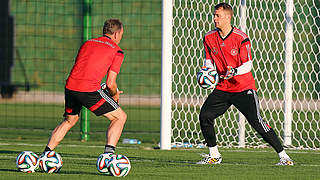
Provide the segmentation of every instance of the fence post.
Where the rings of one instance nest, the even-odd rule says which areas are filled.
[[[91,14],[92,0],[83,0],[83,42],[84,42],[91,38]],[[82,141],[88,141],[90,138],[89,131],[90,133],[90,113],[88,109],[84,107],[83,106],[81,110],[80,125],[80,137]]]

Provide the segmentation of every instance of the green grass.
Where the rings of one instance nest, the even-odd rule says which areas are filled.
[[[2,128],[0,136],[6,137],[18,133],[25,134],[30,134],[29,130],[37,130],[37,133],[49,135],[47,133],[55,128],[57,124],[63,120],[64,106],[56,104],[22,104],[0,104],[0,127]],[[123,138],[138,138],[144,142],[153,143],[158,143],[160,140],[160,107],[142,106],[123,106],[124,111],[129,115],[123,133]],[[293,111],[293,118],[298,120],[293,121],[292,127],[293,131],[293,140],[292,145],[297,147],[301,146],[308,147],[320,147],[319,141],[315,140],[320,132],[320,122],[315,120],[320,119],[320,113],[316,110],[312,111]],[[184,138],[189,138],[193,137],[203,139],[200,129],[198,121],[199,108],[193,108],[189,109],[190,112],[186,113],[185,107],[179,107],[177,111],[173,113],[173,119],[180,119],[176,122],[172,122],[173,134],[177,141],[185,141]],[[218,141],[227,145],[231,142],[237,142],[236,136],[238,128],[237,111],[231,108],[227,113],[215,121],[216,132],[221,132],[217,136]],[[90,112],[90,135],[92,140],[105,140],[105,132],[110,122],[105,117],[98,117]],[[261,109],[261,114],[266,121],[272,126],[280,137],[284,136],[282,130],[284,115],[281,110],[265,110]],[[246,129],[247,144],[256,143],[256,136],[260,137],[254,130],[249,133],[251,127],[247,122]],[[71,130],[68,135],[74,140],[79,140],[80,124],[79,122]],[[185,119],[189,119],[189,121],[180,121]],[[30,138],[34,139],[31,132]],[[202,143],[193,141],[190,143]],[[276,119],[274,122],[270,119]],[[233,136],[225,136],[229,134]],[[193,122],[189,123],[191,119]]]
[[[200,159],[199,153],[207,153],[207,149],[175,149],[170,151],[153,149],[154,144],[144,143],[140,145],[124,145],[119,143],[116,153],[125,155],[131,160],[132,170],[126,178],[129,179],[225,179],[242,179],[246,180],[267,179],[311,179],[318,179],[320,176],[320,160],[319,151],[288,151],[288,153],[295,161],[296,165],[292,167],[281,167],[273,165],[279,160],[276,154],[272,149],[220,149],[223,156],[223,164],[214,166],[208,165],[198,165],[194,164]],[[15,158],[21,151],[26,150],[33,151],[39,155],[42,151],[45,145],[46,141],[42,140],[36,141],[31,141],[27,139],[11,141],[6,139],[0,138],[0,156],[1,160],[0,167],[0,179],[92,179],[104,179],[112,177],[99,174],[95,167],[95,163],[98,155],[102,153],[104,145],[103,141],[86,142],[72,141],[67,140],[62,142],[55,150],[62,155],[63,161],[63,166],[59,174],[49,174],[38,172],[30,174],[18,172],[15,166]]]
[[[320,121],[316,121],[320,118],[320,112],[316,110],[293,110],[292,134],[292,145],[296,147],[302,146],[305,147],[313,147],[320,148],[320,141],[316,140],[318,138],[317,134],[320,134]],[[175,137],[177,141],[183,141],[187,136],[194,143],[202,143],[200,142],[196,142],[196,138],[204,139],[202,136],[199,124],[195,125],[198,121],[198,117],[200,112],[200,108],[180,107],[173,113],[173,119],[176,120],[172,125],[173,129],[173,137]],[[215,128],[216,132],[220,132],[217,136],[218,141],[227,147],[232,141],[236,147],[238,141],[237,136],[239,127],[238,118],[238,111],[234,108],[230,108],[227,112],[215,120]],[[260,113],[263,119],[275,130],[279,137],[283,137],[283,130],[284,114],[283,110],[275,109],[260,109]],[[246,121],[246,144],[248,145],[252,144],[256,145],[257,137],[262,138]]]
[[[63,120],[64,106],[56,104],[25,104],[0,104],[0,125],[1,129],[0,136],[10,136],[10,134],[20,133],[23,134],[31,130],[37,130],[37,132],[42,133],[53,130],[56,126],[59,123]],[[124,130],[124,137],[142,139],[146,142],[159,142],[160,124],[160,107],[132,106],[123,106],[124,111],[129,115]],[[99,118],[90,112],[90,135],[93,140],[101,140],[105,139],[105,132],[109,124],[109,120],[101,116]],[[74,140],[79,140],[80,125],[79,121],[71,130],[70,135]]]

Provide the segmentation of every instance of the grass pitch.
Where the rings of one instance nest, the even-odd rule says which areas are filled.
[[[320,151],[287,151],[290,156],[295,160],[295,166],[291,167],[274,166],[278,161],[277,154],[271,149],[220,149],[223,156],[223,163],[220,165],[197,165],[194,163],[201,159],[199,153],[207,153],[207,149],[174,149],[169,151],[165,150],[154,149],[155,144],[127,145],[118,143],[117,153],[126,155],[131,160],[132,169],[126,179],[224,179],[307,179],[320,179]],[[22,150],[30,150],[40,155],[47,141],[42,139],[32,141],[24,139],[9,140],[0,138],[0,156],[1,160],[0,167],[0,179],[88,179],[92,180],[97,179],[110,179],[115,177],[103,175],[98,172],[95,165],[98,155],[102,153],[104,145],[104,141],[98,141],[82,142],[65,139],[55,150],[61,154],[63,160],[63,166],[60,172],[55,174],[48,174],[40,172],[36,172],[31,174],[18,172],[15,166],[15,158]]]
[[[117,154],[123,154],[127,156],[131,162],[132,166],[132,170],[126,178],[131,179],[205,179],[242,179],[246,180],[251,179],[300,179],[320,179],[320,151],[311,150],[307,151],[289,150],[287,152],[293,159],[296,165],[292,167],[280,167],[275,165],[278,161],[278,157],[272,148],[256,149],[240,149],[236,148],[232,149],[220,149],[223,157],[223,163],[220,165],[198,165],[194,164],[201,159],[200,153],[208,153],[207,149],[198,149],[194,148],[186,149],[174,149],[170,151],[155,149],[159,141],[159,111],[155,108],[140,109],[137,114],[131,107],[125,107],[130,117],[121,138],[137,138],[143,141],[141,145],[132,145],[122,144],[120,139],[117,150]],[[20,152],[28,150],[36,153],[41,154],[53,129],[61,120],[61,116],[63,109],[63,105],[13,104],[0,104],[0,179],[84,179],[88,180],[114,178],[114,177],[103,175],[98,172],[95,165],[97,158],[103,151],[105,143],[105,133],[108,123],[105,119],[92,116],[91,123],[91,128],[92,132],[90,142],[79,142],[79,123],[70,131],[60,145],[55,150],[62,156],[64,164],[59,174],[49,174],[38,172],[30,174],[18,172],[15,163],[15,159]],[[32,114],[36,108],[38,114]]]

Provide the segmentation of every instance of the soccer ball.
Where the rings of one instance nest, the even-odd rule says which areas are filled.
[[[30,173],[33,173],[37,169],[39,164],[38,157],[34,152],[30,151],[23,151],[17,156],[16,161],[16,165],[19,171]]]
[[[111,175],[118,177],[123,177],[129,174],[131,167],[130,161],[129,160],[126,156],[118,154],[118,155],[113,154],[109,162],[108,169]]]
[[[110,174],[108,170],[108,168],[109,162],[112,157],[112,155],[115,155],[112,153],[104,153],[100,155],[99,156],[96,163],[97,170],[101,173]]]
[[[214,89],[218,83],[219,79],[219,75],[215,69],[203,67],[197,74],[197,81],[200,86],[205,89]]]
[[[59,172],[62,167],[63,163],[61,156],[56,152],[54,151],[46,151],[40,156],[39,160],[39,164],[42,171],[49,173]]]

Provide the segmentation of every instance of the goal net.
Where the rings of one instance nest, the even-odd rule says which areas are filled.
[[[319,14],[320,3],[315,0],[281,0],[277,1],[269,0],[264,1],[250,0],[231,0],[227,1],[234,9],[233,25],[243,30],[249,37],[252,43],[253,63],[252,71],[255,78],[260,101],[261,115],[273,128],[285,145],[295,148],[320,148],[320,103],[319,99],[320,85],[319,73],[320,67],[319,54],[320,44],[319,29],[320,25]],[[204,57],[202,40],[204,35],[214,28],[213,17],[214,5],[220,2],[211,0],[174,0],[173,5],[173,18],[172,73],[172,112],[171,143],[178,146],[184,143],[195,145],[205,143],[201,132],[198,117],[200,109],[206,97],[210,94],[210,90],[201,90],[196,81],[196,73],[202,65]],[[241,146],[254,147],[266,145],[259,136],[233,106],[225,114],[218,118],[214,122],[218,145],[228,147]]]

